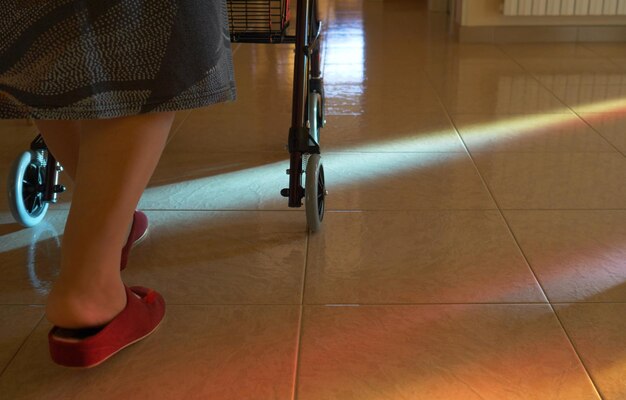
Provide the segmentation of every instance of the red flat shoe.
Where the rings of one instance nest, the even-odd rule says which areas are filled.
[[[160,325],[165,313],[165,303],[163,297],[154,290],[141,287],[126,287],[127,305],[113,320],[103,327],[83,329],[65,329],[54,326],[50,331],[48,337],[50,354],[53,361],[61,366],[88,368],[98,365],[123,349],[143,339],[149,335]]]
[[[139,243],[146,237],[148,230],[148,219],[146,215],[138,210],[134,212],[133,221],[130,233],[127,241],[125,245],[122,250],[121,257],[121,262],[120,269],[123,270],[125,269],[128,261],[129,254],[132,248]]]

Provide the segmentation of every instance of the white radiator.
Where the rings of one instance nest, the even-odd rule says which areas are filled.
[[[503,9],[503,14],[507,16],[597,16],[626,15],[626,0],[504,0]]]

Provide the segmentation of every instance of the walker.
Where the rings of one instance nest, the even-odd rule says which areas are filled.
[[[319,40],[322,24],[318,17],[317,0],[297,0],[296,36],[286,34],[291,14],[289,0],[227,0],[231,42],[276,44],[281,43],[295,44],[292,114],[292,121],[288,136],[288,150],[290,154],[289,187],[280,191],[281,195],[288,198],[288,207],[301,207],[304,199],[308,229],[312,232],[319,230],[324,214],[326,191],[323,167],[320,154],[319,131],[325,124],[323,79],[321,75],[321,62]],[[8,182],[9,208],[16,221],[26,227],[32,227],[43,220],[50,204],[57,202],[57,195],[66,189],[58,183],[62,167],[48,150],[42,138],[39,134],[30,145],[30,150],[23,152],[15,161],[10,171]]]

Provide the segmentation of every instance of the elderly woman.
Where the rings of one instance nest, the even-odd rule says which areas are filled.
[[[74,183],[74,193],[62,243],[60,274],[48,297],[45,315],[54,326],[49,335],[50,352],[54,361],[64,366],[89,367],[97,365],[125,347],[147,336],[157,328],[165,313],[164,299],[153,289],[125,286],[120,276],[130,248],[147,230],[147,218],[135,208],[162,154],[176,110],[189,109],[234,99],[235,91],[225,0],[0,0],[3,15],[0,27],[0,118],[30,118],[35,122],[49,149],[61,163]]]

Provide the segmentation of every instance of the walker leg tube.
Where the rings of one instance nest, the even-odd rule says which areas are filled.
[[[293,86],[294,84],[292,107],[292,128],[301,127],[305,127],[305,101],[307,93],[308,79],[308,42],[309,14],[309,0],[298,0],[298,5],[296,27],[296,36]]]
[[[295,135],[294,132],[306,127],[305,112],[308,83],[309,68],[308,61],[308,41],[309,13],[309,0],[298,0],[297,13],[293,89],[292,114],[292,126],[290,131],[290,158],[289,181],[289,207],[301,207],[304,194],[304,189],[302,185],[302,153],[296,149],[303,144],[291,142],[293,140],[299,141],[299,135]]]

